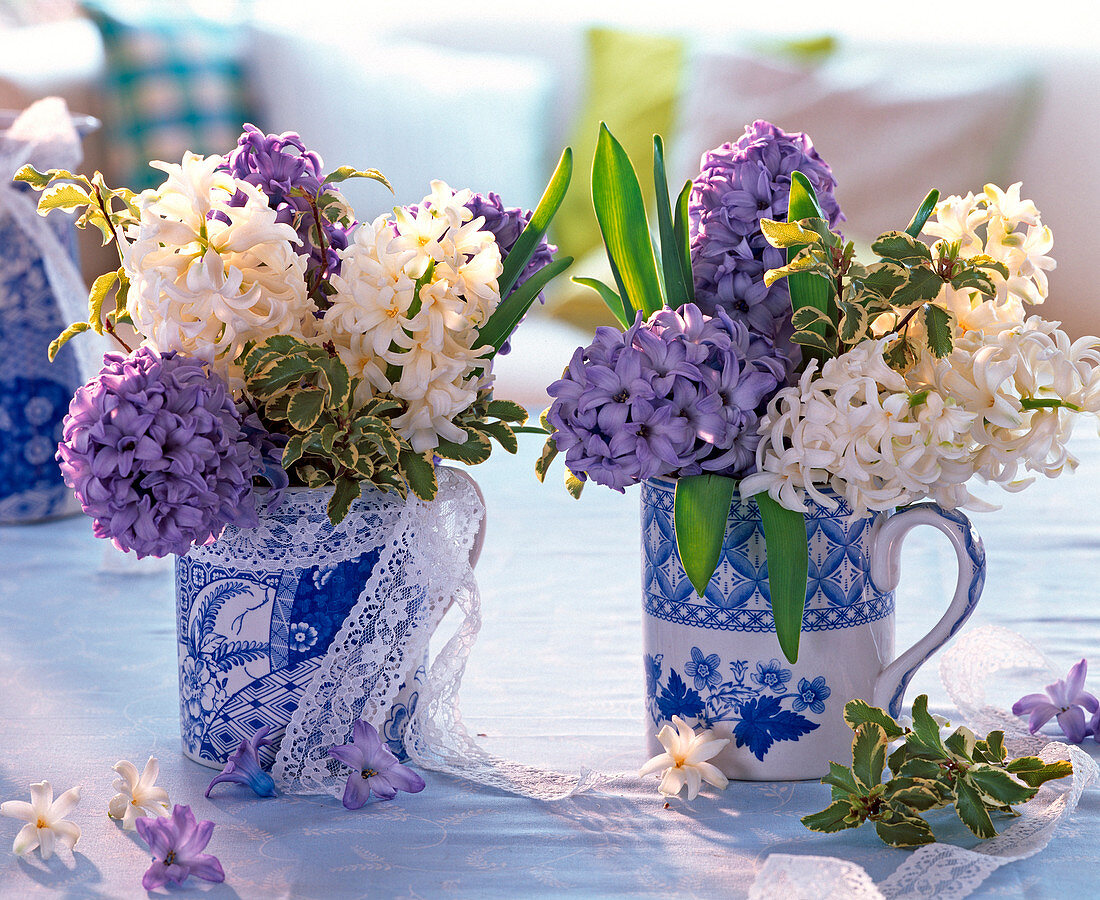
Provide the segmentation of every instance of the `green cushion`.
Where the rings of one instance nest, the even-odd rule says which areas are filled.
[[[576,170],[570,189],[555,219],[554,237],[562,252],[579,258],[602,243],[591,201],[591,167],[600,123],[604,121],[629,154],[637,169],[647,205],[653,200],[652,157],[652,138],[655,133],[663,134],[667,147],[670,142],[685,60],[685,43],[677,38],[593,27],[587,34],[587,87],[585,103],[573,130],[572,146],[575,154]]]

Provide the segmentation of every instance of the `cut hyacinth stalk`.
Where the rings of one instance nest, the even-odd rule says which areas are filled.
[[[806,597],[808,570],[808,543],[804,513],[786,509],[765,492],[754,497],[760,511],[766,547],[770,600],[779,644],[788,662],[795,663],[798,657],[801,627]]]
[[[704,474],[677,479],[674,497],[674,517],[677,548],[685,572],[698,595],[702,597],[719,563],[731,502],[736,484],[735,480],[721,475]]]
[[[625,150],[602,122],[592,170],[592,191],[593,205],[616,283],[629,319],[640,309],[647,318],[663,306],[664,301],[643,198],[638,178]]]

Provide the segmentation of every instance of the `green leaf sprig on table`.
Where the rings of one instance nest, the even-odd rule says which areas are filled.
[[[926,694],[914,701],[912,728],[905,728],[883,710],[856,699],[845,705],[845,720],[855,732],[851,767],[831,761],[829,774],[821,780],[832,787],[832,801],[826,809],[800,819],[811,830],[829,833],[854,828],[870,821],[883,842],[896,847],[916,847],[937,840],[923,813],[952,805],[963,824],[979,838],[995,836],[992,814],[1018,815],[1012,807],[1032,799],[1044,782],[1072,774],[1072,764],[1066,760],[1047,763],[1033,756],[1008,759],[1003,733],[995,730],[980,740],[970,729],[960,726],[948,737],[942,738],[939,724],[928,711]],[[900,745],[889,753],[889,743],[900,740]],[[882,776],[888,766],[891,777],[884,781]]]

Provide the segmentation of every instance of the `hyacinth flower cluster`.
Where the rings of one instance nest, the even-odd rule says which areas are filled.
[[[111,336],[128,355],[108,355],[104,370],[75,397],[57,458],[100,535],[142,555],[186,552],[191,545],[216,540],[226,525],[254,526],[253,481],[258,478],[277,491],[288,485],[334,486],[327,511],[334,524],[342,520],[364,484],[430,501],[438,489],[434,467],[441,458],[476,464],[490,457],[492,440],[515,453],[514,425],[527,419],[521,405],[493,398],[492,361],[545,285],[572,262],[554,259],[544,237],[572,176],[568,147],[534,213],[506,207],[494,193],[484,197],[434,181],[424,202],[360,224],[335,185],[356,177],[388,184],[380,172],[343,166],[326,175],[320,158],[292,132],[269,136],[249,124],[228,156],[185,154],[180,163],[153,162],[166,176],[159,188],[139,193],[107,187],[101,177],[23,167],[16,177],[42,193],[40,214],[61,207],[117,245],[121,266],[97,278],[90,292],[88,321],[72,323],[50,347],[51,359],[67,340],[87,330]]]
[[[224,167],[235,179],[257,186],[267,198],[269,206],[277,212],[276,221],[293,226],[299,240],[296,252],[307,259],[306,281],[314,298],[323,279],[340,271],[340,252],[348,247],[348,232],[353,226],[350,209],[335,187],[324,182],[323,162],[318,154],[307,149],[299,136],[294,131],[269,136],[252,124],[246,124],[237,146],[226,158]],[[340,205],[341,217],[333,218],[319,214],[318,199],[326,192]],[[231,205],[244,206],[248,199],[242,191],[230,200]],[[320,216],[320,233],[316,226]]]
[[[696,301],[706,314],[720,308],[758,333],[780,342],[791,335],[791,299],[785,282],[766,284],[765,273],[786,263],[785,252],[769,245],[759,226],[762,219],[786,220],[792,175],[797,170],[810,181],[831,227],[844,219],[835,196],[836,179],[805,133],[788,133],[768,122],[757,119],[736,142],[728,142],[703,155],[700,174],[693,180],[690,198],[691,254]]]
[[[704,316],[696,305],[689,303],[677,310],[665,308],[643,322],[641,312],[626,333],[610,327],[598,327],[593,343],[576,351],[563,377],[547,389],[553,400],[546,417],[553,430],[557,449],[566,454],[566,465],[581,481],[589,479],[619,491],[656,476],[684,477],[712,471],[739,477],[752,465],[757,440],[758,408],[777,389],[785,375],[785,364],[768,339],[751,333],[720,310],[713,316]]]
[[[1053,238],[1032,202],[1020,197],[1020,183],[1006,190],[988,184],[981,195],[953,196],[937,204],[923,231],[938,239],[930,250],[913,239],[905,244],[928,257],[914,272],[933,266],[959,273],[972,261],[984,266],[982,274],[932,279],[926,304],[868,317],[868,334],[820,366],[812,362],[798,382],[775,395],[762,422],[756,471],[741,486],[748,493],[766,491],[788,509],[802,510],[806,496],[830,508],[837,502],[819,489],[825,485],[847,500],[856,516],[930,498],[947,508],[992,508],[966,487],[974,478],[1018,492],[1040,475],[1054,477],[1078,464],[1066,445],[1080,415],[1100,416],[1100,339],[1088,336],[1073,340],[1055,323],[1028,312],[1025,306],[1040,303],[1047,296]]]
[[[242,420],[224,381],[197,359],[170,352],[162,356],[143,346],[128,356],[108,353],[101,374],[77,390],[65,419],[58,457],[66,483],[73,489],[85,513],[93,517],[96,536],[110,539],[120,549],[134,551],[138,557],[186,553],[191,545],[211,543],[228,522],[245,528],[257,525],[251,481],[261,468],[261,452],[242,429]]]

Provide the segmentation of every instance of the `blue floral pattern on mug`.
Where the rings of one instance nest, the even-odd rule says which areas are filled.
[[[732,677],[724,681],[719,653],[707,653],[693,645],[690,657],[680,668],[692,681],[691,685],[672,667],[668,668],[667,682],[662,676],[662,655],[646,656],[647,707],[656,726],[671,720],[674,715],[708,728],[720,722],[733,723],[732,733],[737,747],[745,746],[761,761],[776,741],[795,741],[821,726],[802,713],[822,714],[831,692],[824,676],[799,680],[796,691],[786,690],[793,674],[777,658],[755,662],[755,671],[751,671],[752,661],[739,659],[726,664]],[[792,708],[786,709],[782,706],[788,700]]]

